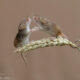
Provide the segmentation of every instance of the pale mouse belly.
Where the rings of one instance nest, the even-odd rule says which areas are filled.
[[[29,42],[30,38],[30,34],[28,34],[23,40],[22,42],[24,46],[24,44],[28,44],[30,41]]]

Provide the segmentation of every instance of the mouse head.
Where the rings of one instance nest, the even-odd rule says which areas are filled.
[[[28,17],[24,19],[20,22],[18,29],[20,30],[24,29],[31,24],[31,19],[32,18]]]
[[[50,21],[47,19],[43,17],[39,16],[33,16],[33,20],[38,24],[41,26],[46,26],[50,24]]]

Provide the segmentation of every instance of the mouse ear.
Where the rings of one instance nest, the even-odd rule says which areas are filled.
[[[38,16],[33,16],[34,21],[35,20],[39,20],[40,17]]]
[[[29,17],[27,17],[27,21],[31,21],[31,18]]]

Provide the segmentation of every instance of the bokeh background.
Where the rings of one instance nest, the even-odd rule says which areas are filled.
[[[19,23],[24,17],[29,16],[38,15],[43,16],[55,22],[59,25],[60,25],[63,31],[68,37],[70,40],[74,42],[75,40],[80,39],[80,0],[0,0],[0,80],[39,80],[80,80],[80,52],[67,46],[59,47],[50,47],[39,49],[29,52],[28,56],[26,56],[27,53],[24,54],[26,59],[28,62],[28,66],[26,67],[20,55],[21,54],[14,53],[15,49],[13,45],[13,41],[17,32],[18,25]],[[34,40],[35,40],[48,37],[48,35],[42,32],[35,32],[31,35],[31,39]]]

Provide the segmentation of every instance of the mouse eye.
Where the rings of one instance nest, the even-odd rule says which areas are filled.
[[[43,21],[41,22],[43,25],[47,25],[49,23],[47,21]]]
[[[28,17],[26,21],[28,22],[32,20]]]
[[[45,23],[43,22],[40,23],[43,25],[45,25]]]

